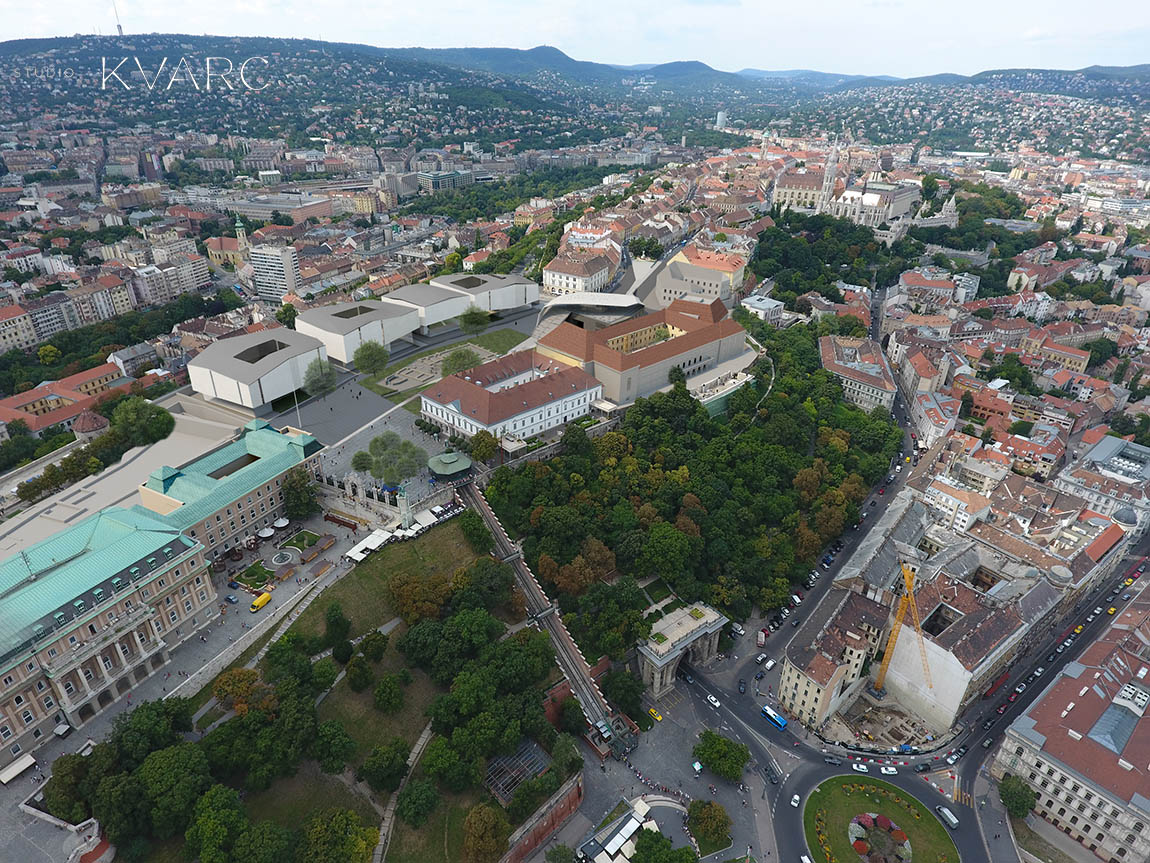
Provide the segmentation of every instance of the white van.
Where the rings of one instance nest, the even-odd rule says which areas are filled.
[[[934,808],[936,812],[944,823],[952,830],[956,830],[959,825],[959,821],[947,807],[939,805]]]
[[[791,601],[797,606],[802,604],[803,600],[796,594],[792,594]]]
[[[803,854],[800,858],[800,863],[811,863],[811,861],[809,857]]]

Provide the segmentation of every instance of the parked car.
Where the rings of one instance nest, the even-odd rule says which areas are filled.
[[[1004,714],[1008,706],[1008,705],[1004,703],[997,708],[996,712],[999,714]]]
[[[1017,695],[1020,694],[1027,688],[1027,684],[1024,682],[1020,682],[1015,688],[1013,693]]]
[[[767,654],[763,653],[759,653],[755,659],[756,664],[761,665],[765,662],[768,658]]]
[[[227,587],[230,589],[240,589],[240,584],[236,581],[232,580],[227,583]]]
[[[648,709],[649,715],[656,721],[662,721],[662,715],[653,707]]]
[[[758,670],[755,675],[755,680],[762,680],[765,676],[765,672],[762,670]]]
[[[851,766],[854,771],[862,773],[869,773],[869,769],[867,765],[858,762],[854,762]]]
[[[989,719],[984,722],[982,726],[983,730],[988,730],[995,725],[995,719]]]
[[[1116,610],[1117,610],[1115,606],[1111,606],[1108,610],[1107,613],[1108,615],[1112,615],[1116,614]]]

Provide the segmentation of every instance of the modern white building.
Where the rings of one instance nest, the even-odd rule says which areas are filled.
[[[256,245],[250,250],[249,258],[254,270],[254,284],[260,299],[272,303],[279,303],[286,293],[295,293],[302,285],[298,254],[293,246],[284,246]]]
[[[296,331],[319,340],[323,343],[330,358],[345,364],[351,363],[356,349],[364,342],[375,341],[390,350],[393,342],[408,338],[420,325],[419,311],[405,304],[370,301],[346,302],[309,309],[299,314],[295,323]]]
[[[307,366],[316,359],[327,359],[327,348],[320,340],[287,328],[277,328],[216,341],[189,362],[188,367],[190,382],[195,392],[207,398],[220,400],[247,408],[258,414],[271,411],[271,402],[302,387]]]
[[[524,307],[539,301],[539,284],[520,276],[462,273],[430,279],[431,286],[451,291],[468,297],[471,304],[485,311],[493,312],[504,311]],[[389,293],[388,298],[395,296]]]
[[[450,432],[470,436],[485,430],[497,438],[527,438],[566,424],[589,413],[594,402],[601,399],[603,390],[599,381],[579,368],[570,366],[534,351],[520,351],[444,378],[421,394],[421,416]]]
[[[778,300],[758,295],[752,295],[744,299],[740,305],[750,313],[772,326],[777,327],[781,325],[784,303]]]

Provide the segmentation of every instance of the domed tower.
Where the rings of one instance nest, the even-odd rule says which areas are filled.
[[[1128,506],[1123,506],[1113,513],[1112,518],[1127,534],[1131,533],[1137,528],[1138,520],[1137,515],[1133,508]]]

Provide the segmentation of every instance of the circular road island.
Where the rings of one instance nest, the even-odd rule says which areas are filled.
[[[819,784],[804,803],[803,818],[805,838],[813,863],[955,863],[960,861],[956,847],[946,828],[929,808],[902,789],[880,780],[841,774]]]

